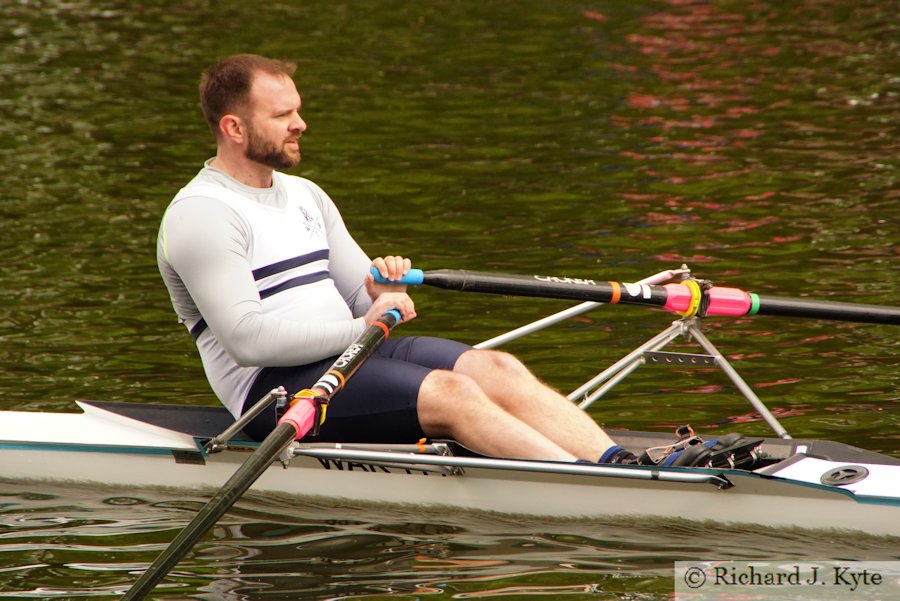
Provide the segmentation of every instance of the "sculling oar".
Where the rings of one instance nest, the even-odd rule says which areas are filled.
[[[390,330],[402,319],[399,311],[392,309],[385,313],[362,333],[333,364],[312,388],[303,390],[294,395],[290,407],[279,421],[277,426],[198,514],[141,576],[123,597],[122,601],[144,599],[201,537],[206,533],[281,454],[293,441],[302,437],[311,430],[317,431],[319,424],[324,420],[327,403],[343,386],[385,338],[389,336]]]
[[[664,285],[644,285],[613,282],[599,282],[589,279],[532,275],[524,276],[447,269],[424,271],[413,268],[399,281],[390,282],[411,285],[426,285],[445,289],[517,296],[525,296],[640,305],[660,307],[687,316],[728,316],[761,315],[786,316],[869,323],[900,325],[900,308],[876,305],[759,295],[734,288],[708,287],[701,281],[691,279]],[[376,281],[384,283],[385,279],[375,272]]]

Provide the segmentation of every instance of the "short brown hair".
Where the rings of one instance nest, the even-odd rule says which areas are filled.
[[[296,64],[284,61],[251,54],[238,54],[224,57],[202,74],[200,85],[200,94],[201,108],[214,136],[219,137],[219,122],[224,115],[244,107],[248,99],[254,73],[259,71],[275,75],[293,76],[296,70]]]

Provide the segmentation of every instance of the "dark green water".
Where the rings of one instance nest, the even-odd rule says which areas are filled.
[[[214,151],[196,104],[198,72],[221,54],[250,51],[294,59],[309,129],[297,172],[320,183],[340,205],[350,228],[370,254],[403,253],[426,269],[450,267],[631,281],[687,262],[699,277],[767,294],[899,305],[900,221],[900,6],[894,0],[766,2],[451,2],[281,2],[262,5],[228,2],[88,2],[11,2],[0,4],[0,141],[3,283],[0,289],[0,409],[67,411],[77,398],[213,403],[190,339],[176,323],[155,267],[154,246],[159,217],[173,194]],[[897,559],[897,553],[875,539],[836,543],[824,536],[664,525],[509,523],[484,518],[301,506],[292,500],[248,499],[179,569],[177,597],[251,599],[520,597],[666,600],[672,588],[671,565],[677,559],[767,557]],[[761,318],[708,320],[705,329],[793,435],[825,438],[900,454],[897,333],[891,326]],[[127,491],[74,490],[3,484],[0,500],[0,597],[79,598],[107,596],[131,583],[129,571],[150,562],[203,498]],[[710,434],[734,427],[762,435],[769,431],[717,372],[662,372],[647,366],[591,411],[608,426],[660,430],[685,421]],[[671,316],[636,308],[608,307],[510,345],[542,378],[567,392],[671,322]],[[420,317],[405,332],[451,335],[475,343],[564,307],[566,303],[421,290],[416,295]]]

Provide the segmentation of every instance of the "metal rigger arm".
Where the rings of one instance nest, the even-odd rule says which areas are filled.
[[[699,329],[700,320],[694,317],[677,320],[661,333],[649,340],[571,393],[566,397],[573,401],[581,400],[579,407],[583,409],[587,408],[642,365],[649,364],[678,367],[693,367],[716,366],[720,368],[780,438],[787,439],[791,437],[752,389],[704,334]],[[687,340],[695,339],[709,354],[701,354],[666,352],[662,350],[667,344],[682,335]]]
[[[281,405],[285,404],[287,400],[287,393],[285,387],[280,387],[271,390],[258,401],[236,421],[223,432],[210,440],[204,445],[204,449],[209,453],[214,453],[228,449],[228,441],[243,430],[245,426],[267,408],[271,403],[276,402]]]

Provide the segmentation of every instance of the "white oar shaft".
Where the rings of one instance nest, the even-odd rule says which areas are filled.
[[[604,304],[603,303],[587,301],[513,330],[490,339],[474,345],[475,349],[492,349],[509,342],[546,328],[555,324],[589,311]]]

